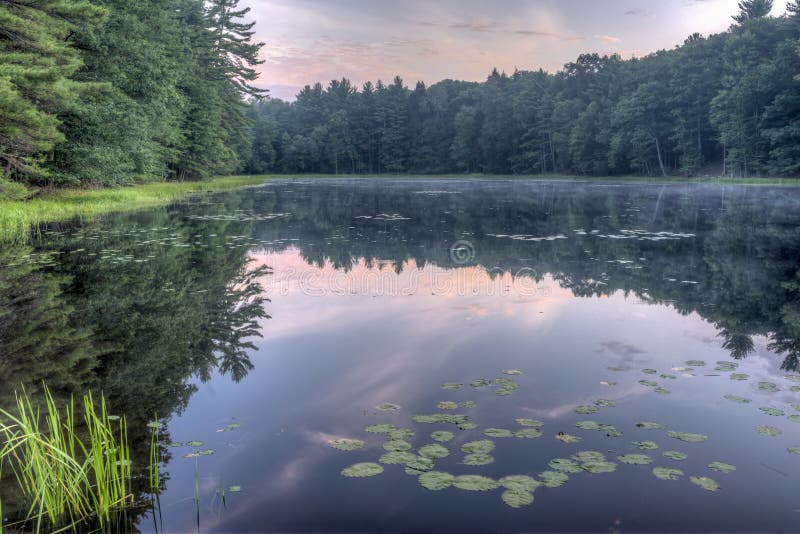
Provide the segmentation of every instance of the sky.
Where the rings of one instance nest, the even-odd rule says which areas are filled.
[[[291,100],[304,85],[346,77],[359,86],[369,80],[391,81],[398,74],[411,86],[420,80],[430,84],[447,78],[474,81],[484,80],[493,68],[511,73],[516,69],[556,71],[583,52],[618,53],[625,58],[643,55],[679,44],[694,31],[706,35],[727,30],[737,9],[737,0],[315,0],[241,0],[240,6],[253,8],[248,17],[256,21],[256,38],[265,43],[260,56],[266,62],[259,66],[260,77],[256,85],[270,89],[271,97]],[[775,0],[774,16],[783,14],[788,0]]]

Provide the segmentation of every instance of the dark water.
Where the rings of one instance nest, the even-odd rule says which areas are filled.
[[[160,518],[145,509],[133,519],[141,530],[188,531],[204,531],[470,532],[565,531],[800,531],[800,457],[786,449],[799,446],[800,414],[800,188],[451,181],[361,181],[281,182],[150,211],[107,217],[90,225],[54,225],[30,246],[3,250],[0,260],[0,400],[8,406],[19,383],[35,389],[43,380],[60,395],[102,388],[115,412],[127,415],[136,469],[146,465],[153,415],[166,420]],[[345,478],[339,471],[355,462],[378,462],[386,436],[364,432],[364,426],[381,423],[415,429],[414,448],[430,442],[433,430],[453,430],[449,457],[436,460],[436,471],[500,478],[511,474],[539,475],[553,458],[568,458],[580,451],[599,451],[617,465],[615,473],[573,473],[564,486],[536,488],[534,504],[515,510],[502,502],[502,491],[427,490],[400,465],[384,465],[384,473],[370,478]],[[485,427],[520,430],[516,417],[542,420],[541,438],[495,438],[494,462],[484,466],[463,465],[462,443],[483,438]],[[476,430],[412,422],[412,415],[439,413],[437,402],[470,400],[477,406],[448,413],[468,415]],[[472,388],[470,380],[511,378],[520,386],[509,396],[495,395],[496,387]],[[193,449],[167,444],[195,440],[216,452],[196,459],[200,503],[195,502],[195,459],[182,457]],[[366,440],[365,449],[342,453],[327,444],[338,437]],[[7,516],[22,506],[7,478],[0,493]],[[615,426],[623,436],[577,428],[574,423],[587,420]],[[688,443],[668,436],[667,429],[708,435],[706,443]],[[632,452],[652,456],[652,465],[624,465],[616,457]],[[602,398],[617,404],[583,416],[574,409]],[[676,481],[659,480],[652,468],[676,467],[685,473]],[[692,483],[689,476],[708,476],[721,486],[715,493]],[[713,460],[735,465],[732,474],[708,469]],[[668,450],[687,453],[688,459],[676,462],[661,455]],[[555,439],[558,431],[582,438],[572,445]],[[631,442],[653,440],[660,448],[641,451]],[[781,430],[779,437],[759,435],[761,424]],[[641,420],[661,423],[666,429],[638,429]],[[402,406],[396,413],[376,410],[385,401]],[[732,393],[752,400],[746,405],[723,398]],[[738,364],[736,370],[715,370],[718,361]],[[667,392],[660,393],[638,381],[651,379]],[[443,382],[464,383],[460,390],[442,390]],[[778,392],[759,390],[760,381],[774,383]],[[785,415],[767,416],[761,407],[781,409]],[[707,363],[685,371],[687,360]]]

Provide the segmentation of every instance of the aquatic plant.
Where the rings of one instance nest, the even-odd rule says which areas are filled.
[[[497,481],[487,477],[479,475],[461,475],[454,478],[453,482],[453,486],[460,489],[468,491],[488,491],[496,489],[501,486]]]
[[[418,450],[419,455],[425,457],[433,459],[439,459],[447,457],[450,453],[447,448],[439,444],[430,444],[420,447]]]
[[[685,474],[682,470],[673,468],[655,467],[652,472],[658,478],[662,480],[677,480]]]
[[[514,433],[508,429],[492,428],[488,428],[483,431],[485,436],[496,438],[502,438],[513,437]]]
[[[665,429],[664,425],[654,422],[640,422],[636,423],[637,427],[645,429]]]
[[[551,460],[547,465],[552,469],[556,471],[568,473],[577,473],[582,471],[582,467],[576,462],[572,460],[563,458],[558,458]]]
[[[494,462],[494,458],[490,455],[482,453],[476,453],[472,454],[469,454],[465,456],[462,463],[466,465],[471,465],[475,466],[486,465]]]
[[[453,484],[455,477],[448,473],[433,471],[421,474],[418,479],[421,485],[428,490],[437,491],[445,489]]]
[[[397,411],[401,409],[402,408],[398,405],[393,403],[386,402],[376,406],[376,409],[382,411]]]
[[[542,436],[542,432],[537,428],[527,428],[516,431],[514,434],[515,437],[520,438],[529,438],[527,439],[537,438]]]
[[[518,424],[522,426],[536,427],[540,427],[545,424],[541,421],[525,418],[518,418],[514,420]]]
[[[776,437],[782,434],[782,431],[778,428],[767,425],[757,426],[758,433],[762,435],[772,437]]]
[[[537,487],[541,486],[542,484],[530,476],[524,475],[510,475],[502,478],[498,481],[501,486],[509,490],[516,491],[527,491],[532,492]]]
[[[343,451],[351,451],[363,448],[365,446],[365,442],[361,440],[353,439],[341,438],[343,439],[336,439],[328,441],[329,446],[335,449]]]
[[[785,412],[782,410],[770,407],[760,407],[759,410],[767,415],[774,416],[784,416]]]
[[[708,436],[700,434],[693,433],[689,433],[673,431],[668,431],[669,436],[686,442],[690,442],[697,443],[704,442],[708,440]]]
[[[357,463],[342,469],[341,474],[346,477],[357,478],[362,478],[374,476],[383,473],[384,469],[379,464],[368,462]]]
[[[458,383],[446,383],[442,384],[441,388],[447,390],[457,390],[462,388],[464,384]]]
[[[412,448],[412,444],[404,440],[388,440],[383,445],[383,449],[389,452],[401,452],[408,451]]]
[[[488,453],[495,449],[495,443],[490,440],[479,440],[465,443],[461,446],[461,450],[466,453],[472,454],[477,453]]]
[[[691,476],[690,481],[695,484],[706,490],[711,491],[715,491],[719,490],[720,486],[712,479],[707,477],[703,477]]]
[[[763,382],[759,382],[759,390],[772,393],[772,392],[776,392],[780,391],[780,388],[775,384],[771,382],[761,381]]]
[[[689,457],[688,456],[688,455],[682,452],[676,451],[665,451],[662,455],[673,460],[679,461],[684,460]]]
[[[557,471],[544,471],[538,475],[539,478],[542,484],[543,485],[550,488],[554,488],[559,487],[563,485],[569,480],[569,476],[563,472]]]
[[[652,463],[653,459],[649,456],[642,454],[627,454],[616,457],[620,462],[631,465],[646,465]]]
[[[708,464],[708,468],[712,470],[717,471],[724,473],[730,473],[736,470],[736,467],[730,464],[723,462],[715,461]]]
[[[455,436],[452,432],[446,431],[435,431],[431,433],[431,437],[434,441],[441,442],[448,442],[452,440]]]
[[[730,394],[724,396],[725,399],[730,400],[734,402],[742,404],[746,404],[752,402],[751,399],[735,395]]]
[[[376,433],[381,434],[379,433],[387,434],[392,431],[397,429],[394,425],[390,424],[377,424],[373,425],[366,426],[364,430],[369,433]]]
[[[507,490],[502,493],[501,498],[505,504],[513,508],[519,508],[533,504],[534,498],[533,493],[527,491],[511,490]]]
[[[404,465],[408,463],[413,461],[416,457],[416,455],[410,452],[406,451],[392,451],[384,454],[380,457],[378,461],[383,464],[392,465],[396,465],[400,464]]]
[[[574,412],[580,414],[584,415],[596,413],[598,411],[598,407],[591,405],[583,405],[577,406],[574,410]]]
[[[456,402],[448,401],[442,401],[437,404],[437,408],[443,410],[454,410],[458,408],[458,404]]]
[[[636,446],[642,450],[654,450],[660,448],[655,442],[651,441],[636,441],[631,443]]]

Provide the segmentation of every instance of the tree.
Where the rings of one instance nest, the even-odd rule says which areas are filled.
[[[741,24],[748,20],[756,19],[766,17],[772,9],[773,5],[773,0],[741,0],[738,5],[740,13],[732,17],[738,24]]]

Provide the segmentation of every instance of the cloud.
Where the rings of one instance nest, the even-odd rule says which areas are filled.
[[[461,23],[455,23],[450,25],[450,28],[457,29],[462,29],[467,30],[473,32],[488,32],[493,31],[499,28],[498,24],[494,22],[463,22]]]
[[[618,37],[614,36],[606,35],[595,35],[594,37],[609,43],[618,43],[622,41],[622,39]]]

